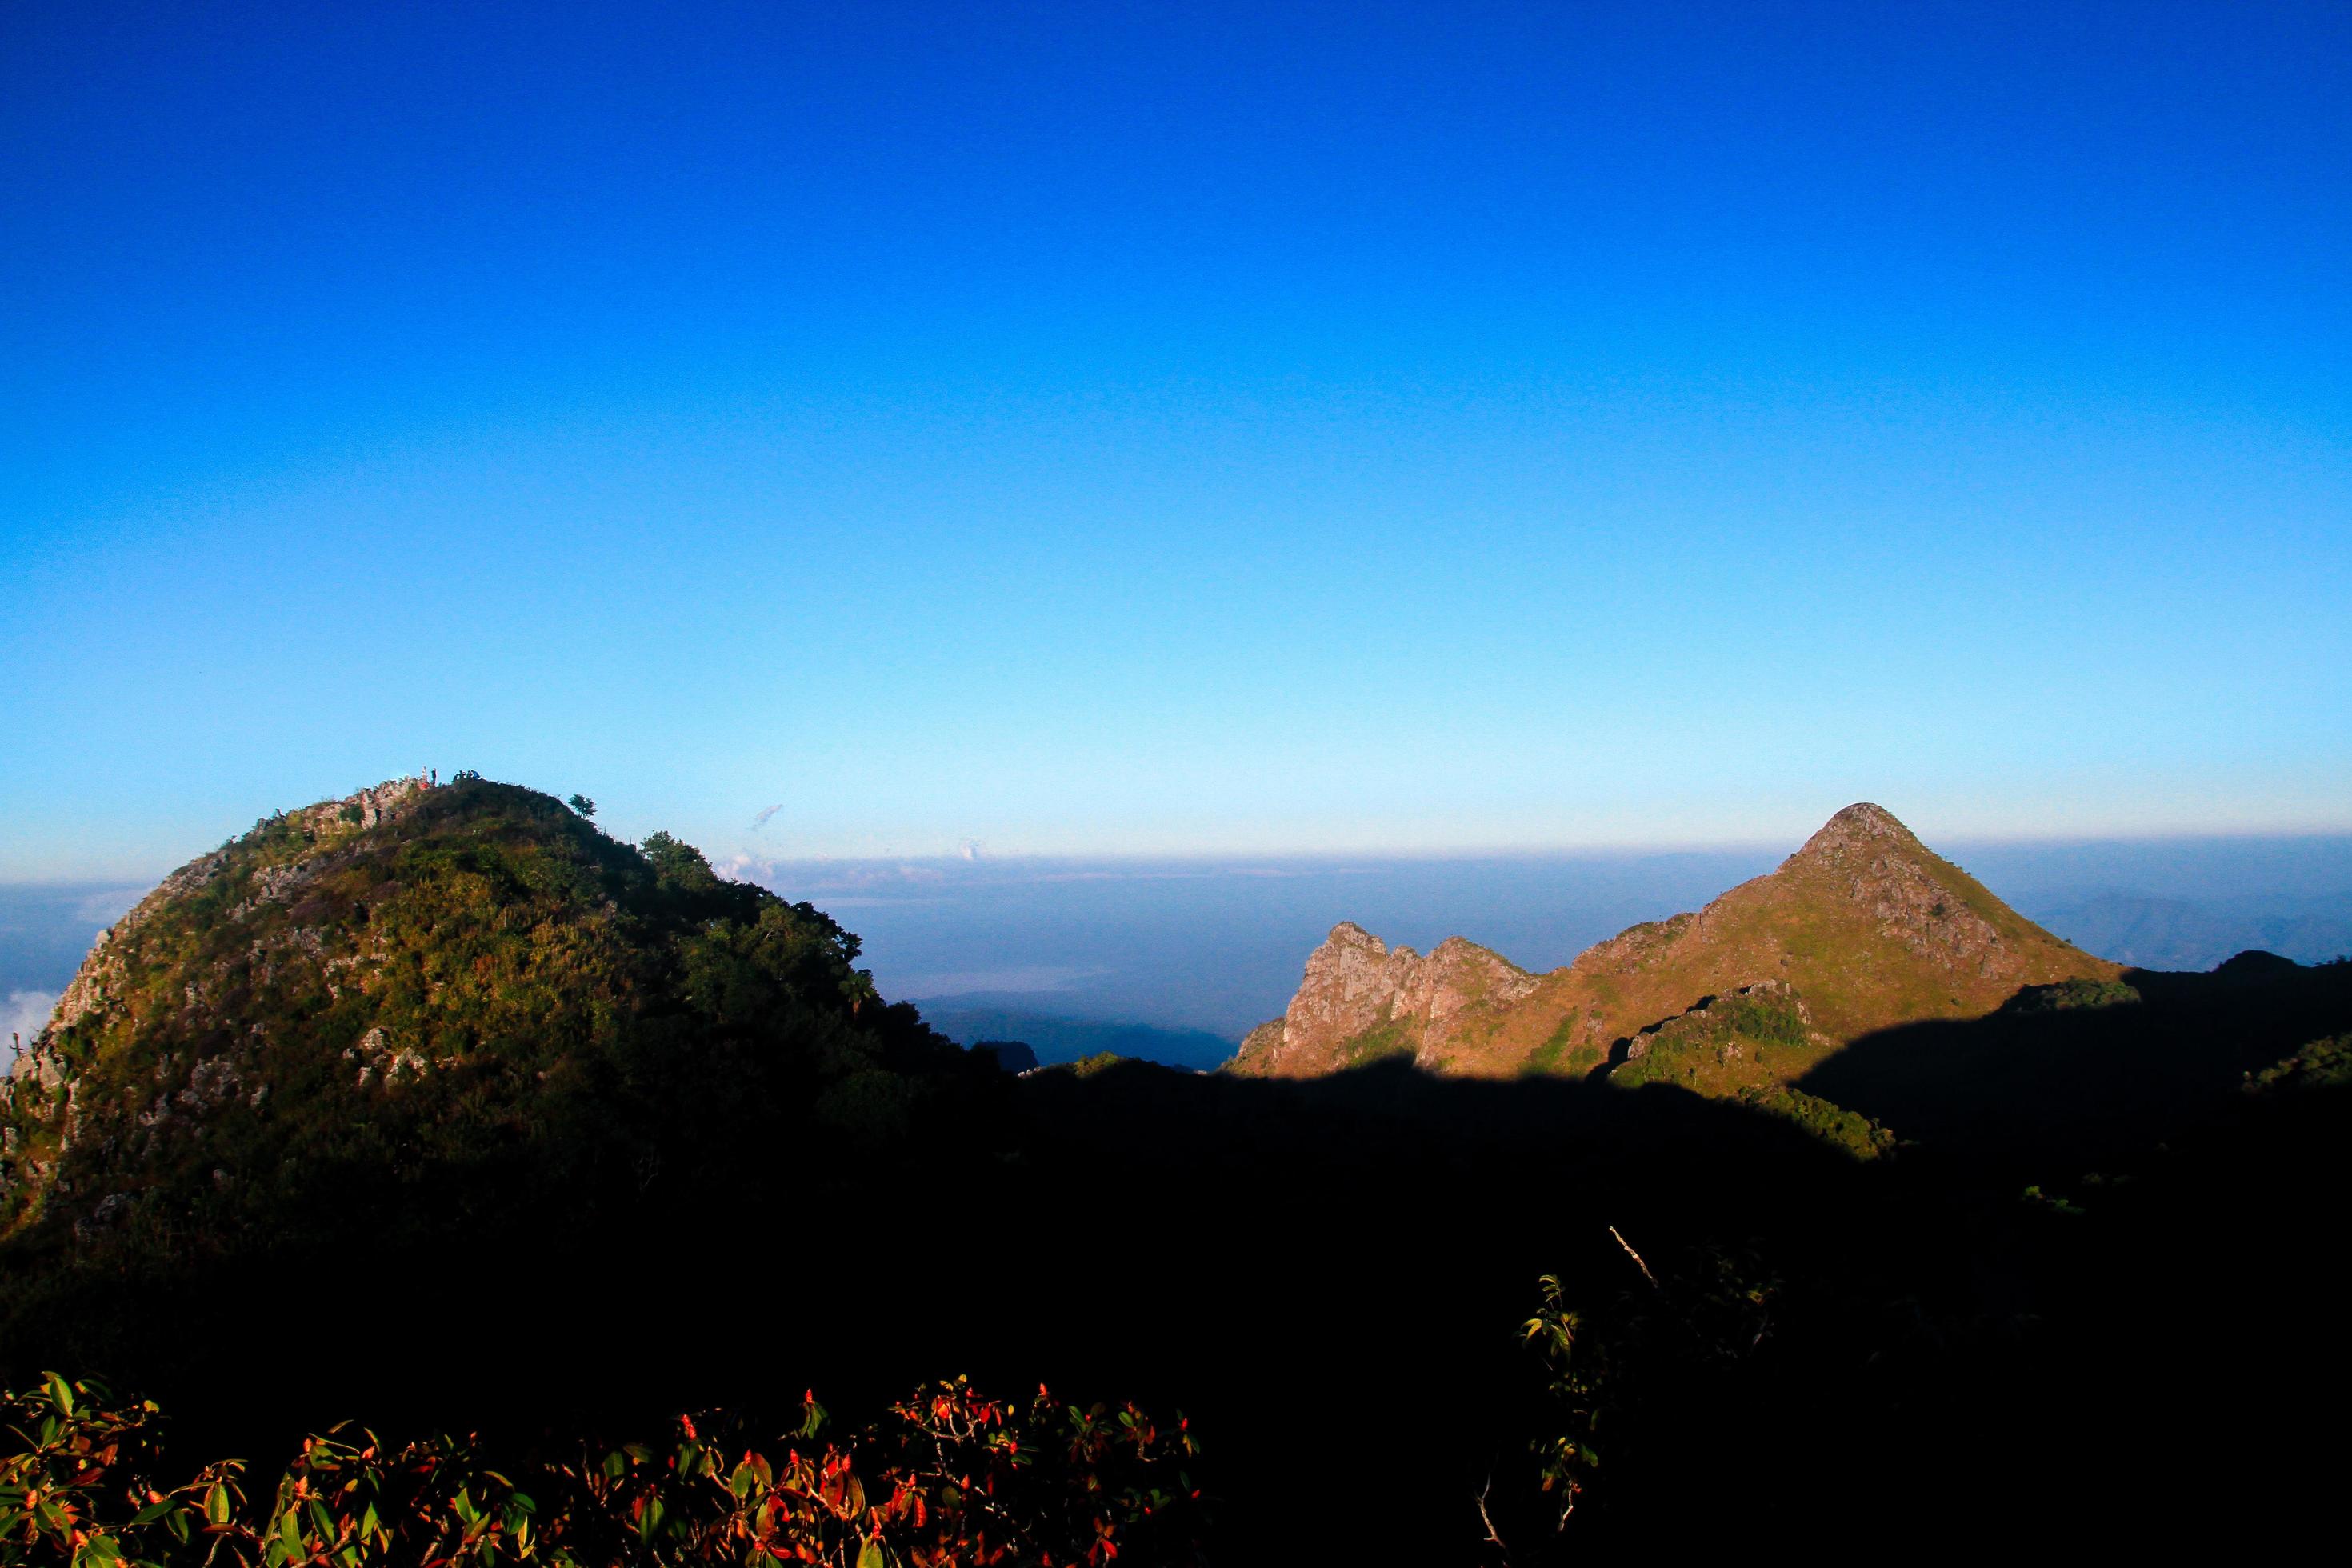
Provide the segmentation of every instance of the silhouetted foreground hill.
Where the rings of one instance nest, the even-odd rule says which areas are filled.
[[[1395,1059],[1309,1079],[1257,1079],[1098,1060],[1011,1079],[859,985],[854,941],[816,912],[718,881],[683,845],[619,846],[543,795],[472,783],[272,821],[161,890],[95,954],[76,1011],[10,1096],[12,1236],[0,1253],[0,1363],[17,1386],[42,1365],[102,1373],[163,1400],[192,1458],[238,1452],[274,1465],[299,1434],[356,1415],[386,1432],[478,1429],[527,1454],[719,1404],[788,1428],[808,1386],[855,1411],[940,1374],[1184,1411],[1202,1442],[1220,1562],[1458,1562],[1520,1563],[1648,1555],[1715,1542],[1902,1554],[2095,1535],[2105,1543],[2259,1518],[2280,1531],[2324,1516],[2343,1440],[2306,1432],[2352,1388],[2331,1319],[2345,1305],[2330,1268],[2352,1144],[2343,1067],[2352,970],[2246,962],[2217,975],[2062,978],[1913,1041],[1869,1032],[1810,1071],[1915,1143],[1851,1152],[1783,1112],[1675,1086],[1436,1076]],[[1575,1345],[1565,1373],[1524,1330],[1555,1275]],[[1536,1442],[1584,1489],[1564,1531]]]

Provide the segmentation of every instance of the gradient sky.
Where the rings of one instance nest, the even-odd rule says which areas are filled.
[[[0,25],[0,879],[154,874],[266,813],[428,764],[596,795],[615,832],[669,826],[722,856],[1371,850],[1787,840],[1853,798],[1880,799],[1932,838],[2352,826],[2352,10],[2341,5],[5,5]]]

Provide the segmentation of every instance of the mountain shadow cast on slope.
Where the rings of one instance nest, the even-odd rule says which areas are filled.
[[[1871,1117],[1941,1152],[2044,1173],[2077,1174],[2196,1124],[2228,1104],[2245,1077],[2352,1019],[2352,963],[2305,967],[2268,953],[2249,952],[2204,974],[2133,970],[2117,984],[2030,987],[1991,1015],[1970,1020],[1922,1022],[1883,1030],[1856,1041],[1800,1079],[1798,1087]]]
[[[1580,1553],[1730,1537],[1752,1544],[1816,1539],[1825,1527],[1896,1544],[1971,1528],[1994,1535],[2156,1502],[2133,1436],[2079,1397],[2108,1383],[2053,1377],[2048,1351],[2077,1299],[2113,1305],[2053,1261],[2077,1254],[2083,1220],[1957,1180],[1935,1163],[1856,1163],[1779,1120],[1670,1088],[1443,1079],[1390,1062],[1320,1081],[1239,1081],[1125,1063],[1024,1079],[1010,1099],[972,1098],[965,1135],[877,1146],[871,1163],[768,1147],[667,1173],[582,1215],[553,1196],[505,1229],[376,1247],[369,1237],[193,1266],[119,1257],[7,1322],[9,1375],[69,1353],[164,1399],[194,1450],[270,1454],[293,1433],[359,1414],[381,1429],[478,1428],[553,1444],[577,1429],[641,1429],[677,1408],[791,1409],[810,1384],[851,1407],[953,1369],[1001,1388],[1045,1376],[1063,1394],[1182,1407],[1208,1442],[1226,1562],[1478,1560],[1480,1490],[1522,1563],[1565,1539]],[[1521,1334],[1538,1274],[1554,1273],[1601,1318],[1653,1289],[1629,1247],[1665,1274],[1677,1258],[1736,1254],[1775,1282],[1769,1334],[1728,1363],[1654,1366],[1612,1435],[1606,1482],[1568,1538],[1551,1534],[1525,1447],[1544,1419]],[[2285,1342],[2239,1356],[2241,1384],[2285,1389],[2303,1349]],[[1987,1457],[2019,1446],[2074,1478],[2063,1498]],[[2221,1466],[2292,1474],[2293,1457],[2257,1435]],[[2098,1352],[2121,1384],[2154,1345],[2137,1338]],[[2270,1316],[2297,1310],[2253,1276],[2241,1287]]]

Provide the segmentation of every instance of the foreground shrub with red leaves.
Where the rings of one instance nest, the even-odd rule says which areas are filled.
[[[394,1447],[354,1427],[311,1437],[269,1492],[249,1487],[242,1461],[215,1461],[177,1485],[164,1485],[155,1405],[115,1405],[103,1386],[50,1374],[39,1388],[0,1395],[0,1564],[236,1564],[250,1568],[547,1564],[551,1568],[618,1568],[626,1565],[810,1563],[839,1568],[972,1568],[993,1564],[1189,1563],[1199,1561],[1203,1510],[1191,1470],[1197,1446],[1182,1420],[1165,1429],[1135,1406],[1076,1408],[1040,1390],[1025,1406],[982,1396],[962,1378],[919,1392],[853,1436],[827,1437],[827,1414],[810,1395],[798,1427],[760,1446],[723,1413],[679,1418],[667,1443],[583,1449],[578,1461],[539,1464],[511,1479],[482,1463],[471,1443],[439,1437]]]

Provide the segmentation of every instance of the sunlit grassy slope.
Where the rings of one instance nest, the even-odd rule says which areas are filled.
[[[1860,804],[1841,812],[1775,871],[1729,890],[1699,911],[1633,927],[1540,978],[1525,994],[1472,1004],[1444,1018],[1388,1016],[1376,1026],[1386,1049],[1411,1048],[1425,1068],[1486,1076],[1592,1073],[1613,1060],[1627,1079],[1664,1078],[1664,1060],[1639,1068],[1644,1032],[1751,987],[1771,986],[1771,1003],[1720,1004],[1707,1015],[1714,1056],[1678,1051],[1675,1072],[1685,1086],[1717,1094],[1796,1079],[1853,1038],[1902,1023],[1984,1016],[2025,987],[2072,979],[2112,980],[2122,972],[2029,922],[1958,867],[1936,855],[1883,807]],[[1302,1077],[1342,1068],[1365,1055],[1361,1040],[1289,1039],[1272,1024],[1253,1036],[1235,1069]]]

